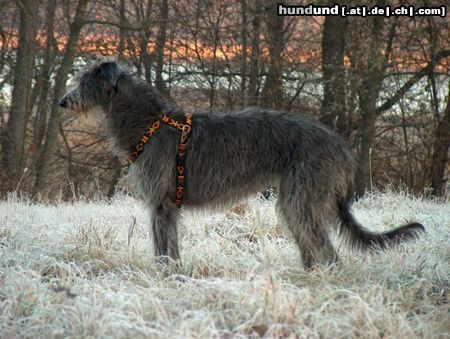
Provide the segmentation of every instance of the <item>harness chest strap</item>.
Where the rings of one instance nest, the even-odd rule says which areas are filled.
[[[189,113],[185,113],[185,121],[181,122],[166,115],[158,116],[144,133],[139,143],[135,147],[134,151],[132,151],[129,158],[131,162],[135,161],[143,151],[145,145],[161,126],[161,121],[171,127],[175,128],[181,132],[180,139],[176,156],[176,186],[175,203],[177,207],[181,207],[183,199],[186,180],[185,173],[186,151],[186,147],[192,128],[192,115]]]

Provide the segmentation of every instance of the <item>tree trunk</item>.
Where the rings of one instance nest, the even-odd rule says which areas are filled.
[[[359,197],[363,196],[367,189],[372,189],[371,182],[371,161],[375,136],[376,114],[377,107],[376,104],[381,88],[383,77],[383,70],[385,59],[382,53],[383,38],[382,38],[384,21],[383,17],[372,17],[371,31],[369,37],[369,48],[367,64],[363,66],[366,70],[362,72],[363,76],[361,85],[358,90],[359,104],[361,111],[361,146],[356,177],[356,192]],[[376,6],[385,6],[385,0],[378,0]]]
[[[356,192],[359,197],[362,197],[365,193],[367,189],[372,190],[371,179],[371,163],[375,132],[376,115],[373,108],[376,102],[376,98],[372,95],[367,94],[367,96],[360,99],[360,105],[362,113],[361,122],[361,147],[356,177]]]
[[[325,17],[322,40],[322,68],[323,74],[324,94],[322,102],[320,121],[343,135],[347,138],[349,132],[347,126],[347,120],[345,103],[346,97],[346,87],[344,61],[345,29],[346,23],[346,19],[340,17],[330,16]]]
[[[140,55],[141,61],[144,67],[144,75],[146,80],[149,84],[153,84],[152,83],[151,71],[153,63],[152,57],[148,51],[148,43],[152,34],[151,24],[151,16],[153,9],[153,0],[148,0],[146,4],[146,11],[143,20],[142,24],[143,24],[142,34],[140,37]]]
[[[161,0],[160,13],[160,22],[159,29],[156,41],[156,64],[155,85],[156,89],[163,93],[166,92],[166,87],[162,76],[163,72],[164,60],[164,49],[166,41],[167,32],[168,16],[169,9],[168,0]]]
[[[448,154],[450,147],[450,82],[449,82],[446,108],[442,118],[439,122],[435,134],[433,152],[431,166],[431,185],[433,190],[433,194],[440,196],[444,195],[446,186],[445,174],[448,161]]]
[[[241,33],[241,44],[242,50],[240,70],[241,77],[240,94],[241,99],[241,103],[245,105],[245,95],[247,75],[247,43],[248,29],[247,24],[248,26],[247,19],[247,0],[241,0],[241,6],[242,16],[241,21],[242,26]]]
[[[2,137],[3,165],[8,178],[13,186],[7,187],[10,189],[18,183],[21,177],[24,166],[24,149],[26,134],[26,124],[30,112],[28,110],[31,91],[31,84],[33,76],[33,71],[34,57],[36,42],[38,2],[33,0],[22,0],[18,5],[20,16],[19,41],[13,86],[12,97],[8,125]]]
[[[251,21],[252,29],[251,54],[250,57],[250,70],[248,86],[248,97],[247,101],[249,105],[253,105],[254,106],[258,104],[258,87],[257,89],[259,69],[260,47],[261,20],[260,16],[261,6],[260,0],[255,0],[254,8],[252,10],[252,23]]]
[[[85,19],[88,0],[79,0],[75,16],[73,21],[70,25],[70,31],[68,40],[65,47],[65,51],[61,65],[56,75],[55,81],[54,94],[48,126],[45,141],[40,156],[35,186],[35,191],[41,191],[47,183],[51,170],[51,166],[55,158],[54,151],[57,143],[57,139],[59,131],[59,125],[61,118],[61,112],[58,103],[65,90],[65,87],[69,71],[76,55],[77,42]]]
[[[118,55],[119,60],[122,61],[124,60],[126,33],[124,27],[126,25],[125,6],[125,0],[120,0],[119,6],[120,16],[119,21],[120,25],[119,32]]]
[[[56,51],[55,52],[56,42],[53,35],[54,33],[54,24],[56,0],[49,0],[47,10],[46,44],[45,48],[43,64],[41,74],[41,83],[36,115],[34,126],[34,143],[39,150],[42,145],[42,142],[44,138],[46,129],[47,115],[49,108],[48,96],[50,88],[51,68],[54,63]]]
[[[262,92],[262,102],[264,106],[274,108],[281,108],[283,103],[282,57],[284,46],[284,16],[280,16],[276,14],[276,9],[277,3],[272,0],[268,0],[266,3],[267,12],[265,18],[267,28],[265,33],[269,51],[269,67],[266,79]]]
[[[122,61],[126,58],[124,54],[125,50],[126,32],[123,27],[127,24],[125,13],[125,0],[120,0],[120,15],[119,44],[118,48],[119,60]],[[119,181],[122,172],[122,168],[120,160],[116,155],[111,158],[111,166],[113,170],[113,173],[107,194],[107,196],[110,200],[113,197],[116,191],[116,187]]]

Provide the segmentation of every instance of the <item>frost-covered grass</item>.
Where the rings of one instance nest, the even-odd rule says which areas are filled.
[[[300,267],[299,253],[291,240],[284,235],[277,224],[273,202],[254,199],[225,213],[185,215],[181,232],[182,268],[157,266],[153,261],[147,214],[142,205],[132,198],[121,196],[110,202],[81,202],[46,205],[11,198],[0,203],[0,337],[115,337],[128,338],[159,337],[163,338],[184,337],[344,337],[379,338],[450,337],[450,204],[412,198],[403,194],[374,194],[353,205],[356,216],[368,228],[383,231],[411,220],[423,221],[428,234],[420,240],[383,253],[352,253],[338,243],[340,261],[334,269],[322,267],[311,273],[304,272]]]

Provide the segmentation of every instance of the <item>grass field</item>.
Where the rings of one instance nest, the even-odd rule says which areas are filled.
[[[394,250],[369,254],[349,251],[336,240],[340,261],[333,269],[322,267],[311,273],[304,272],[300,267],[299,253],[291,239],[278,227],[273,202],[255,198],[224,213],[204,214],[185,214],[181,229],[183,267],[158,267],[153,261],[147,214],[143,206],[131,197],[120,196],[111,202],[86,202],[38,204],[12,197],[0,203],[0,337],[116,337],[120,338],[231,337],[377,338],[450,338],[450,204],[412,198],[404,194],[382,193],[369,196],[354,205],[355,214],[362,224],[373,230],[383,231],[411,220],[421,221],[426,227],[428,233],[421,239]]]

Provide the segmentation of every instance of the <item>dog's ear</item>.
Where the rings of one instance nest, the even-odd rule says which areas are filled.
[[[111,86],[115,88],[117,84],[118,80],[119,72],[116,62],[112,61],[113,62],[106,62],[102,63],[99,67],[99,72],[101,76],[109,82]]]

